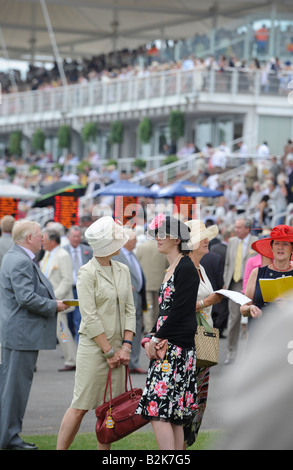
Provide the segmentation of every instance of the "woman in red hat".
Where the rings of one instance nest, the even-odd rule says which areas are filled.
[[[270,237],[258,240],[252,244],[252,248],[258,253],[272,260],[270,264],[259,268],[255,268],[251,273],[246,286],[245,294],[253,301],[240,307],[240,310],[243,316],[248,316],[254,318],[259,317],[262,313],[262,309],[266,304],[263,299],[262,293],[260,288],[259,279],[275,279],[284,276],[293,276],[293,269],[291,261],[293,250],[293,227],[285,225],[278,225],[271,230]]]

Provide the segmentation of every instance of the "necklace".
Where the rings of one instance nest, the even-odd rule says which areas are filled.
[[[198,267],[195,265],[194,265],[198,271],[200,271],[200,267],[198,265]]]
[[[284,269],[280,269],[275,267],[274,262],[272,262],[273,269],[277,271],[284,272],[288,271],[290,268],[290,270],[292,269],[291,264],[288,268]]]
[[[167,268],[166,272],[167,272],[176,264],[180,257],[181,259],[182,255],[181,253],[180,253],[173,263]]]

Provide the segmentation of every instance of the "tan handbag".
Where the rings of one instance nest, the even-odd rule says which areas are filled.
[[[204,368],[213,366],[218,363],[219,355],[219,330],[216,328],[211,328],[201,313],[196,313],[197,323],[197,330],[195,335],[196,357],[197,355],[196,366],[198,368]]]

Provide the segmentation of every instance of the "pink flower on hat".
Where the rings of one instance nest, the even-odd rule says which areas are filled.
[[[156,228],[160,228],[166,220],[164,215],[162,212],[155,217],[149,225],[148,228],[151,230],[155,230]]]

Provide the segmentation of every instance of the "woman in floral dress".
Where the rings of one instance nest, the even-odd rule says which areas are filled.
[[[195,313],[196,299],[199,282],[199,277],[192,261],[185,255],[189,252],[187,243],[190,237],[188,227],[177,219],[159,214],[149,226],[149,233],[156,238],[159,252],[164,253],[168,258],[169,266],[159,292],[159,315],[158,320],[150,335],[142,340],[147,354],[151,360],[147,376],[146,385],[137,412],[151,421],[159,449],[182,450],[184,441],[183,424],[194,414],[196,407],[196,354],[194,340],[197,325]]]

